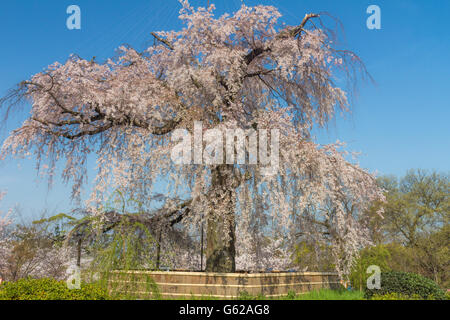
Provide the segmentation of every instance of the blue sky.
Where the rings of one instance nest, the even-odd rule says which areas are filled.
[[[345,28],[345,46],[354,51],[363,59],[376,84],[362,84],[351,115],[337,120],[328,130],[318,133],[318,141],[323,143],[338,140],[345,141],[349,150],[361,152],[360,163],[362,167],[383,174],[403,175],[410,168],[434,169],[447,172],[450,168],[450,79],[450,31],[450,1],[396,0],[385,1],[377,0],[365,1],[361,0],[260,0],[256,1],[244,1],[247,5],[266,4],[277,6],[284,16],[282,20],[289,24],[298,24],[306,13],[326,11],[341,20]],[[0,10],[0,38],[3,44],[0,53],[0,95],[4,95],[9,88],[36,73],[55,61],[64,62],[72,52],[89,59],[94,56],[101,60],[113,55],[115,48],[125,43],[141,49],[152,43],[150,31],[181,28],[177,18],[180,6],[176,0],[111,0],[19,0],[13,1],[3,1]],[[69,198],[70,190],[57,180],[53,188],[48,191],[46,181],[39,178],[32,160],[18,161],[10,159],[0,164],[0,190],[8,190],[8,196],[0,205],[0,211],[19,203],[25,215],[37,216],[42,209],[46,208],[53,212],[66,211],[72,207]],[[68,30],[66,26],[67,6],[75,4],[81,8],[82,20],[81,30]],[[367,7],[373,4],[381,8],[382,30],[370,30],[366,27]],[[216,5],[218,14],[235,11],[241,5],[241,0],[210,0]],[[27,114],[19,112],[9,123],[7,130],[17,127]],[[191,0],[192,5],[205,5],[207,0]],[[1,131],[0,142],[4,139],[7,132]]]

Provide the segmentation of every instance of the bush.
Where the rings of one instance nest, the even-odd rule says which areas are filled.
[[[445,293],[436,283],[429,279],[414,273],[398,272],[393,271],[389,272],[381,272],[381,289],[365,289],[365,298],[371,298],[375,295],[379,296],[383,296],[387,294],[397,294],[411,298],[418,297],[416,298],[428,299],[445,300]]]
[[[372,300],[422,300],[424,299],[420,296],[416,294],[412,296],[409,296],[396,293],[389,293],[384,295],[374,294],[371,299]],[[429,299],[432,300],[432,298]]]
[[[370,275],[366,272],[368,267],[371,265],[379,266],[382,271],[389,271],[388,262],[390,258],[390,253],[385,245],[377,245],[379,246],[369,247],[362,250],[351,271],[350,276],[350,280],[352,287],[363,291],[363,288],[366,286],[367,280]]]
[[[35,279],[27,278],[25,279],[21,279],[16,282],[6,282],[0,286],[0,300],[106,300],[111,298],[105,289],[95,284],[82,284],[80,289],[69,289],[64,281],[59,281],[52,279]]]
[[[239,297],[238,295],[237,300],[266,300],[266,298],[263,294],[253,295],[249,293],[246,291],[240,291],[239,293]]]

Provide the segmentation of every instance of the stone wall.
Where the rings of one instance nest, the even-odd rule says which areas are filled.
[[[114,271],[109,274],[108,281],[110,290],[116,292],[125,292],[142,298],[157,297],[170,298],[200,296],[212,296],[225,299],[229,299],[239,296],[240,292],[246,292],[252,295],[262,294],[267,297],[276,297],[285,295],[290,291],[302,293],[323,288],[335,289],[339,287],[339,280],[337,274],[333,273],[302,272],[274,273],[217,273],[195,272],[182,272],[172,271],[168,272],[150,271]]]

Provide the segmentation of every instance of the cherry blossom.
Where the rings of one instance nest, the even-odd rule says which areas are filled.
[[[31,103],[30,116],[21,126],[12,132],[3,144],[1,158],[9,156],[35,156],[38,166],[46,163],[51,181],[57,163],[64,163],[62,179],[73,186],[72,197],[78,198],[87,180],[87,160],[90,153],[97,157],[97,175],[88,206],[95,208],[104,202],[111,190],[120,189],[130,198],[140,200],[142,207],[153,208],[159,204],[161,211],[192,233],[196,233],[203,222],[206,230],[206,270],[234,272],[238,253],[238,264],[245,268],[285,267],[290,245],[303,237],[333,245],[337,271],[344,277],[360,247],[368,242],[367,234],[357,217],[372,201],[383,197],[373,175],[349,161],[341,143],[322,145],[316,144],[311,133],[314,128],[323,128],[339,114],[350,110],[351,84],[365,73],[364,66],[354,53],[334,47],[335,39],[318,14],[307,14],[298,26],[286,26],[280,22],[282,16],[274,6],[241,7],[237,12],[216,17],[213,6],[196,9],[183,0],[179,17],[185,25],[181,30],[153,32],[155,44],[141,52],[126,46],[119,47],[117,56],[102,63],[73,55],[64,63],[55,63],[22,83],[2,101],[5,112],[13,112],[15,104],[24,99]],[[185,129],[192,134],[195,121],[202,121],[204,131],[213,128],[224,132],[228,128],[279,130],[280,165],[275,175],[261,175],[262,166],[252,164],[236,165],[176,165],[169,156],[175,143],[169,138],[175,129]],[[257,259],[269,261],[270,253],[279,262],[247,261]],[[347,79],[350,85],[336,85]],[[166,196],[161,207],[161,192]]]

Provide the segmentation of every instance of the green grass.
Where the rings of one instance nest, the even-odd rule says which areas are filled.
[[[279,297],[266,297],[262,295],[255,296],[242,292],[240,296],[235,299],[238,300],[364,300],[364,296],[363,292],[358,291],[336,290],[324,289],[319,290],[306,293],[298,294],[291,292],[287,295]],[[160,298],[163,300],[222,300],[216,297],[210,296],[198,296],[188,295],[183,297],[181,296],[176,298],[166,299]]]
[[[321,290],[308,292],[309,293],[300,294],[296,295],[290,294],[286,297],[282,297],[281,299],[290,300],[364,300],[364,293],[360,291],[335,290],[334,290],[322,289]]]

